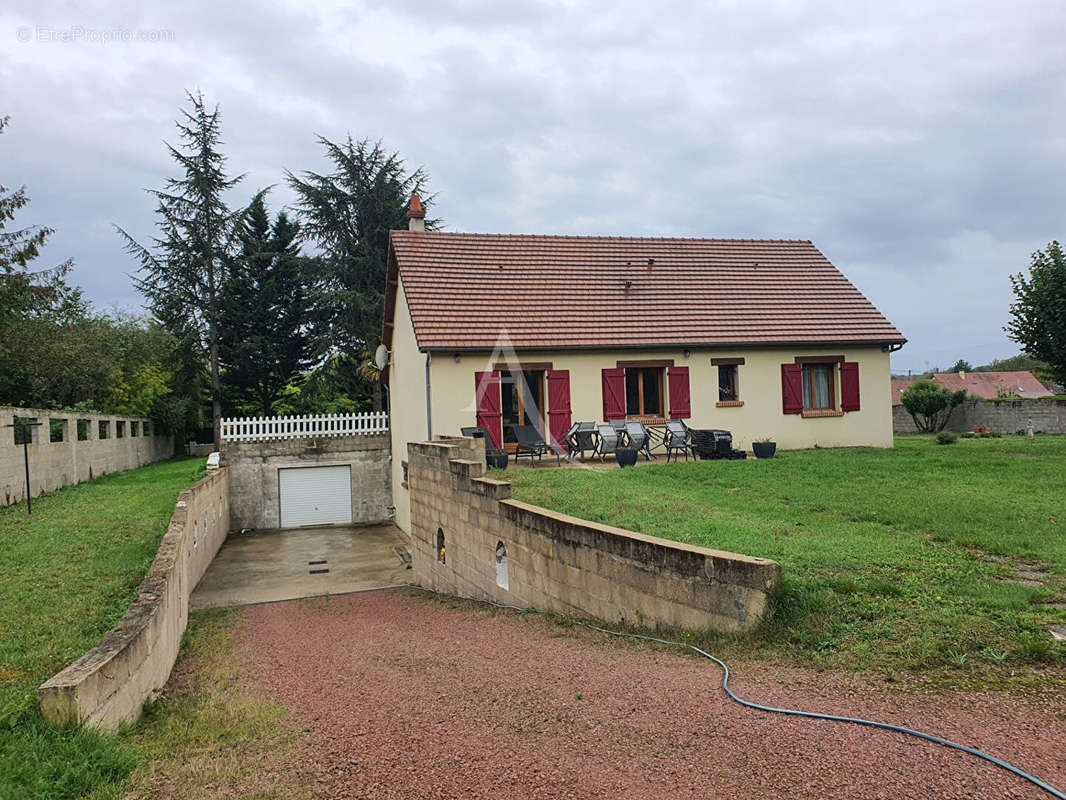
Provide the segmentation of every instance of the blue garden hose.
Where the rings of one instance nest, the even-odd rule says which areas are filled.
[[[896,732],[912,736],[967,753],[987,761],[1030,782],[1059,800],[1066,800],[1066,794],[1035,777],[1012,765],[976,749],[968,747],[934,735],[892,724],[857,718],[766,706],[743,699],[735,694],[728,686],[730,672],[728,666],[720,659],[694,645],[640,634],[615,631],[567,617],[568,621],[598,632],[618,637],[634,639],[687,648],[714,662],[723,669],[722,688],[732,700],[746,707],[762,711],[801,717],[852,723]],[[460,599],[482,603],[498,608],[528,613],[544,613],[533,609],[498,603],[492,601],[454,595]],[[434,590],[409,584],[409,587],[436,594]]]

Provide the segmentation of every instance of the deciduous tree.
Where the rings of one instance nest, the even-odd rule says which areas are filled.
[[[1010,308],[1012,318],[1005,329],[1009,338],[1020,344],[1026,354],[1046,362],[1049,376],[1060,383],[1066,383],[1066,254],[1058,241],[1053,241],[1044,249],[1032,254],[1028,278],[1022,273],[1010,276],[1015,299]]]

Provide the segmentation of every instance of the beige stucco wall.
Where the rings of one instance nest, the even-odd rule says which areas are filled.
[[[774,561],[679,543],[579,519],[510,499],[511,484],[485,477],[484,440],[455,439],[437,442],[413,443],[408,447],[412,504],[412,553],[414,576],[418,584],[438,591],[518,606],[590,616],[613,622],[694,630],[711,629],[736,633],[753,630],[764,617],[781,580],[781,567]],[[501,581],[496,562],[497,544],[503,542],[507,552],[506,581]],[[445,558],[440,561],[436,544],[438,531],[444,536]]]
[[[96,647],[42,685],[38,691],[39,705],[44,718],[59,724],[75,723],[106,731],[139,718],[145,701],[163,688],[175,662],[188,617],[189,597],[227,536],[230,526],[228,475],[221,468],[179,494],[170,524],[135,600],[121,620]]]
[[[572,421],[603,421],[601,369],[615,367],[617,361],[668,360],[689,368],[692,416],[685,422],[694,428],[715,428],[733,431],[735,448],[750,450],[751,442],[771,436],[781,449],[851,446],[892,447],[892,423],[889,355],[878,348],[831,347],[757,350],[693,350],[687,359],[681,350],[637,350],[550,352],[521,352],[519,360],[526,363],[551,363],[554,369],[570,370]],[[859,363],[860,410],[837,417],[811,418],[782,414],[781,364],[794,362],[796,356],[843,355],[846,361]],[[464,353],[457,364],[452,354],[435,354],[431,369],[434,435],[458,434],[460,427],[477,424],[474,406],[474,373],[489,369],[491,363],[506,359],[486,353]],[[718,408],[718,369],[710,363],[712,358],[744,358],[746,363],[738,368],[739,394],[743,407]],[[836,396],[840,397],[838,370]],[[401,421],[393,414],[394,426]]]
[[[418,351],[406,298],[402,284],[397,289],[394,321],[395,325],[390,356],[389,377],[390,427],[392,462],[391,467],[392,493],[396,525],[410,534],[410,500],[408,488],[404,487],[402,462],[407,460],[407,443],[428,439],[432,436],[427,426],[425,368],[427,355]]]
[[[100,414],[6,407],[0,407],[0,507],[23,501],[25,494],[25,471],[23,445],[15,445],[13,429],[8,427],[16,417],[35,419],[42,424],[32,430],[32,443],[28,445],[31,491],[33,497],[112,472],[136,468],[152,462],[172,457],[174,453],[173,437],[160,435],[143,436],[144,425],[152,423],[146,419]],[[64,442],[50,442],[50,423],[53,419],[66,421]],[[77,420],[88,420],[88,439],[77,439]],[[107,439],[99,439],[99,422],[107,422],[110,435]],[[118,421],[124,423],[124,437],[118,438],[116,434]],[[137,424],[137,436],[131,436],[131,425]]]

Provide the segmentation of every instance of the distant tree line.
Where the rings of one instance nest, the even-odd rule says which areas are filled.
[[[166,145],[177,166],[176,175],[151,192],[156,204],[156,234],[146,243],[117,228],[140,267],[133,283],[144,298],[148,316],[96,313],[68,278],[73,261],[35,272],[30,266],[52,231],[45,227],[5,228],[28,201],[25,189],[0,189],[0,403],[150,416],[181,439],[209,426],[218,434],[220,416],[350,412],[380,408],[384,402],[373,354],[381,338],[389,230],[406,227],[406,213],[412,191],[431,204],[425,170],[408,170],[401,156],[367,140],[320,141],[330,168],[323,173],[286,171],[286,181],[298,196],[294,209],[268,209],[269,187],[254,192],[246,205],[232,206],[229,201],[244,175],[230,176],[221,146],[221,117],[217,107],[209,108],[200,94],[191,94],[177,124],[178,142]],[[437,229],[440,221],[427,219],[427,230]]]

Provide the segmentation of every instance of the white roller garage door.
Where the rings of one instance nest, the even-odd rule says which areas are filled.
[[[352,522],[351,465],[333,466],[289,468],[279,468],[280,526],[287,527],[348,523]]]

